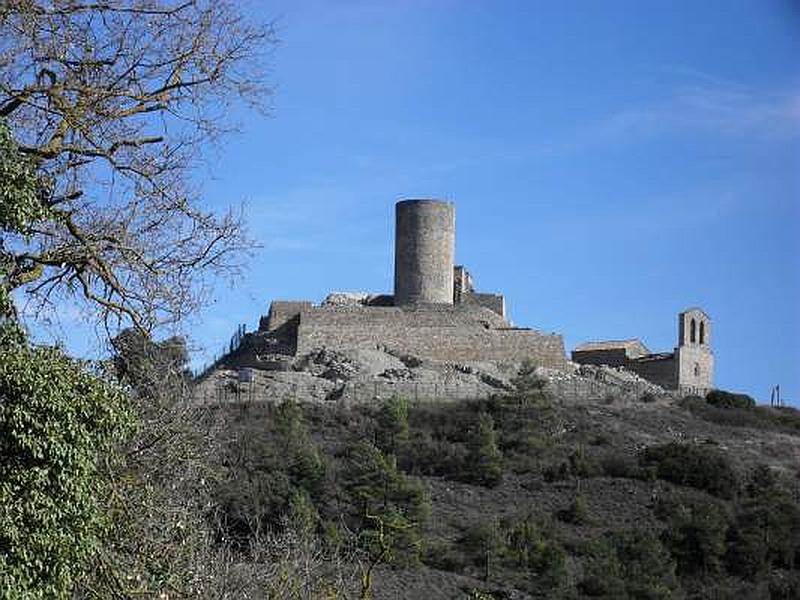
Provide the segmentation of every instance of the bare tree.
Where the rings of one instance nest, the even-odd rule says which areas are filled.
[[[143,330],[179,320],[201,304],[214,277],[235,273],[248,247],[240,213],[215,214],[201,201],[191,175],[206,147],[235,126],[229,116],[234,103],[242,102],[262,110],[270,90],[265,84],[265,56],[275,43],[273,28],[247,20],[234,0],[0,0],[0,126],[4,118],[20,151],[27,156],[38,180],[39,198],[48,216],[20,231],[2,231],[0,254],[8,286],[24,289],[37,306],[52,304],[60,295],[78,295],[99,312],[106,327],[114,329],[128,322]]]

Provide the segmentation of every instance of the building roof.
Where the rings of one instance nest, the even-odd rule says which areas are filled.
[[[666,360],[670,360],[674,358],[674,352],[662,352],[660,353],[649,354],[633,359],[637,362],[648,362]]]
[[[613,340],[586,342],[579,345],[575,349],[576,352],[599,351],[606,350],[625,350],[628,355],[632,357],[645,355],[650,353],[646,346],[638,339],[629,339],[627,340]]]

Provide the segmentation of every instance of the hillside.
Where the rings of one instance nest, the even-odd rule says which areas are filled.
[[[374,598],[800,598],[800,415],[796,410],[743,406],[732,395],[712,404],[703,398],[605,391],[597,398],[570,395],[568,386],[554,387],[530,369],[503,382],[506,389],[479,399],[446,402],[392,397],[372,402],[265,402],[263,395],[233,394],[220,404],[205,396],[221,427],[223,473],[215,494],[219,534],[241,553],[237,569],[244,581],[259,568],[252,542],[266,531],[290,531],[315,549],[315,570],[290,568],[291,580],[312,586],[295,596],[285,590],[272,597],[324,597],[325,589],[358,598],[364,573],[374,566]],[[261,584],[248,587],[247,597],[263,597]]]

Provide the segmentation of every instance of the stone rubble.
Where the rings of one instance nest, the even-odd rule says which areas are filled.
[[[261,362],[269,368],[248,368],[250,381],[242,382],[235,369],[219,369],[204,380],[202,397],[232,400],[243,395],[235,390],[247,387],[247,397],[256,400],[279,401],[286,397],[308,402],[327,402],[337,400],[366,401],[375,397],[383,398],[397,395],[415,399],[454,400],[482,397],[513,391],[512,379],[518,372],[520,364],[488,362],[465,363],[431,361],[408,355],[399,356],[378,345],[374,347],[342,351],[322,347],[295,358],[276,355],[270,357],[275,360]],[[545,392],[580,401],[592,398],[616,397],[634,399],[668,397],[670,393],[633,373],[619,368],[568,363],[565,370],[540,367],[536,369],[536,375],[546,380]]]
[[[374,296],[365,292],[332,292],[322,301],[322,306],[363,306],[369,304],[370,299]]]

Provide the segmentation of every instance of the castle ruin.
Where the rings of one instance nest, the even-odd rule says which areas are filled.
[[[266,316],[261,317],[258,333],[249,334],[245,350],[229,361],[230,365],[268,370],[288,370],[295,360],[323,350],[347,353],[377,350],[404,359],[452,364],[489,363],[512,365],[529,359],[535,365],[564,372],[570,370],[561,335],[514,326],[507,320],[505,298],[500,294],[475,292],[472,276],[464,266],[455,264],[455,208],[451,202],[424,199],[398,201],[395,214],[394,289],[392,294],[332,293],[320,304],[304,301],[273,300]],[[579,345],[570,355],[576,364],[622,368],[664,389],[703,393],[712,387],[714,362],[710,344],[711,328],[709,316],[697,307],[679,314],[679,342],[672,353],[652,353],[638,340],[591,342]]]
[[[274,301],[260,323],[259,332],[274,341],[273,347],[291,355],[300,355],[322,347],[339,350],[380,347],[391,353],[438,361],[501,361],[516,362],[527,358],[542,366],[561,369],[567,364],[562,336],[513,326],[506,318],[505,301],[503,295],[474,292],[472,277],[464,267],[454,264],[455,229],[455,207],[450,201],[426,200],[401,200],[396,206],[394,294],[390,295],[332,294],[319,306],[307,301]]]

